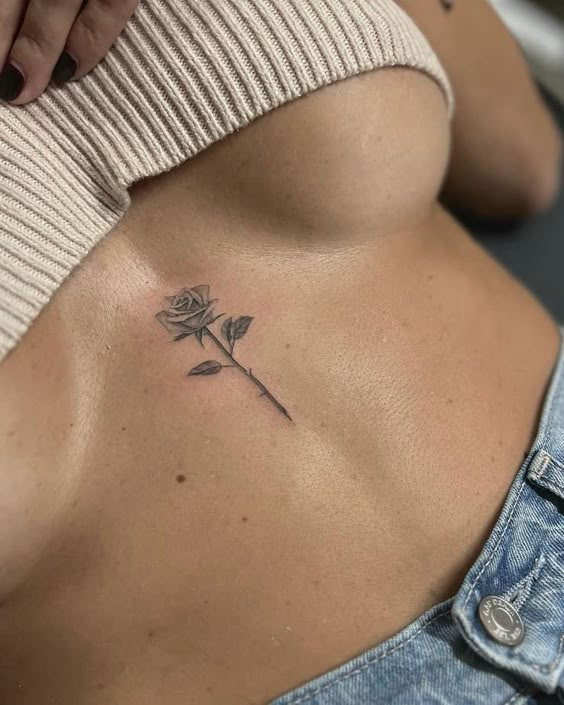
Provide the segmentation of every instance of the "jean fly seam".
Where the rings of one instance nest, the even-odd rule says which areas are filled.
[[[363,665],[317,688],[309,693],[289,702],[288,705],[298,705],[311,699],[320,693],[330,689],[342,682],[362,672],[375,663],[382,660],[393,653],[402,648],[433,623],[449,614],[450,610],[450,605],[449,607],[422,626],[413,634],[405,640],[397,644],[389,650],[370,659]]]
[[[533,584],[539,577],[546,560],[545,554],[541,552],[529,573],[512,588],[504,593],[503,598],[511,602],[515,609],[519,611],[529,597]]]

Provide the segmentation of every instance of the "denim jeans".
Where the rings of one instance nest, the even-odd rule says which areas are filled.
[[[550,380],[534,442],[513,481],[493,530],[455,596],[434,606],[393,637],[325,674],[274,700],[272,705],[471,705],[536,705],[564,704],[564,329],[563,325],[559,357]]]

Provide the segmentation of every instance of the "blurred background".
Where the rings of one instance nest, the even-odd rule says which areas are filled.
[[[521,224],[509,225],[478,223],[461,218],[481,243],[535,293],[552,312],[559,322],[564,324],[564,165],[563,161],[562,182],[559,198],[551,211]],[[564,135],[564,0],[490,0],[502,19],[520,43],[545,100],[555,116]]]
[[[520,43],[539,82],[564,105],[564,0],[490,0],[493,6]]]

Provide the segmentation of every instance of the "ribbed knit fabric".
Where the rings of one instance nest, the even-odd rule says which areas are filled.
[[[453,102],[450,85],[433,51],[411,20],[390,0],[142,0],[136,14],[105,60],[83,80],[48,90],[41,98],[24,108],[0,105],[0,361],[13,348],[63,281],[95,244],[116,225],[129,206],[128,187],[137,180],[167,171],[278,106],[334,82],[380,67],[407,66],[429,73],[443,89],[451,111]]]

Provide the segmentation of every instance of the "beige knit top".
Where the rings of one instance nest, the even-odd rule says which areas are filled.
[[[118,222],[129,206],[128,187],[138,180],[167,171],[274,108],[338,80],[381,67],[407,66],[429,73],[443,89],[451,112],[453,101],[450,85],[433,51],[411,20],[390,0],[142,0],[136,14],[105,60],[83,80],[48,90],[39,100],[23,108],[0,105],[0,361],[17,343],[69,273]]]

